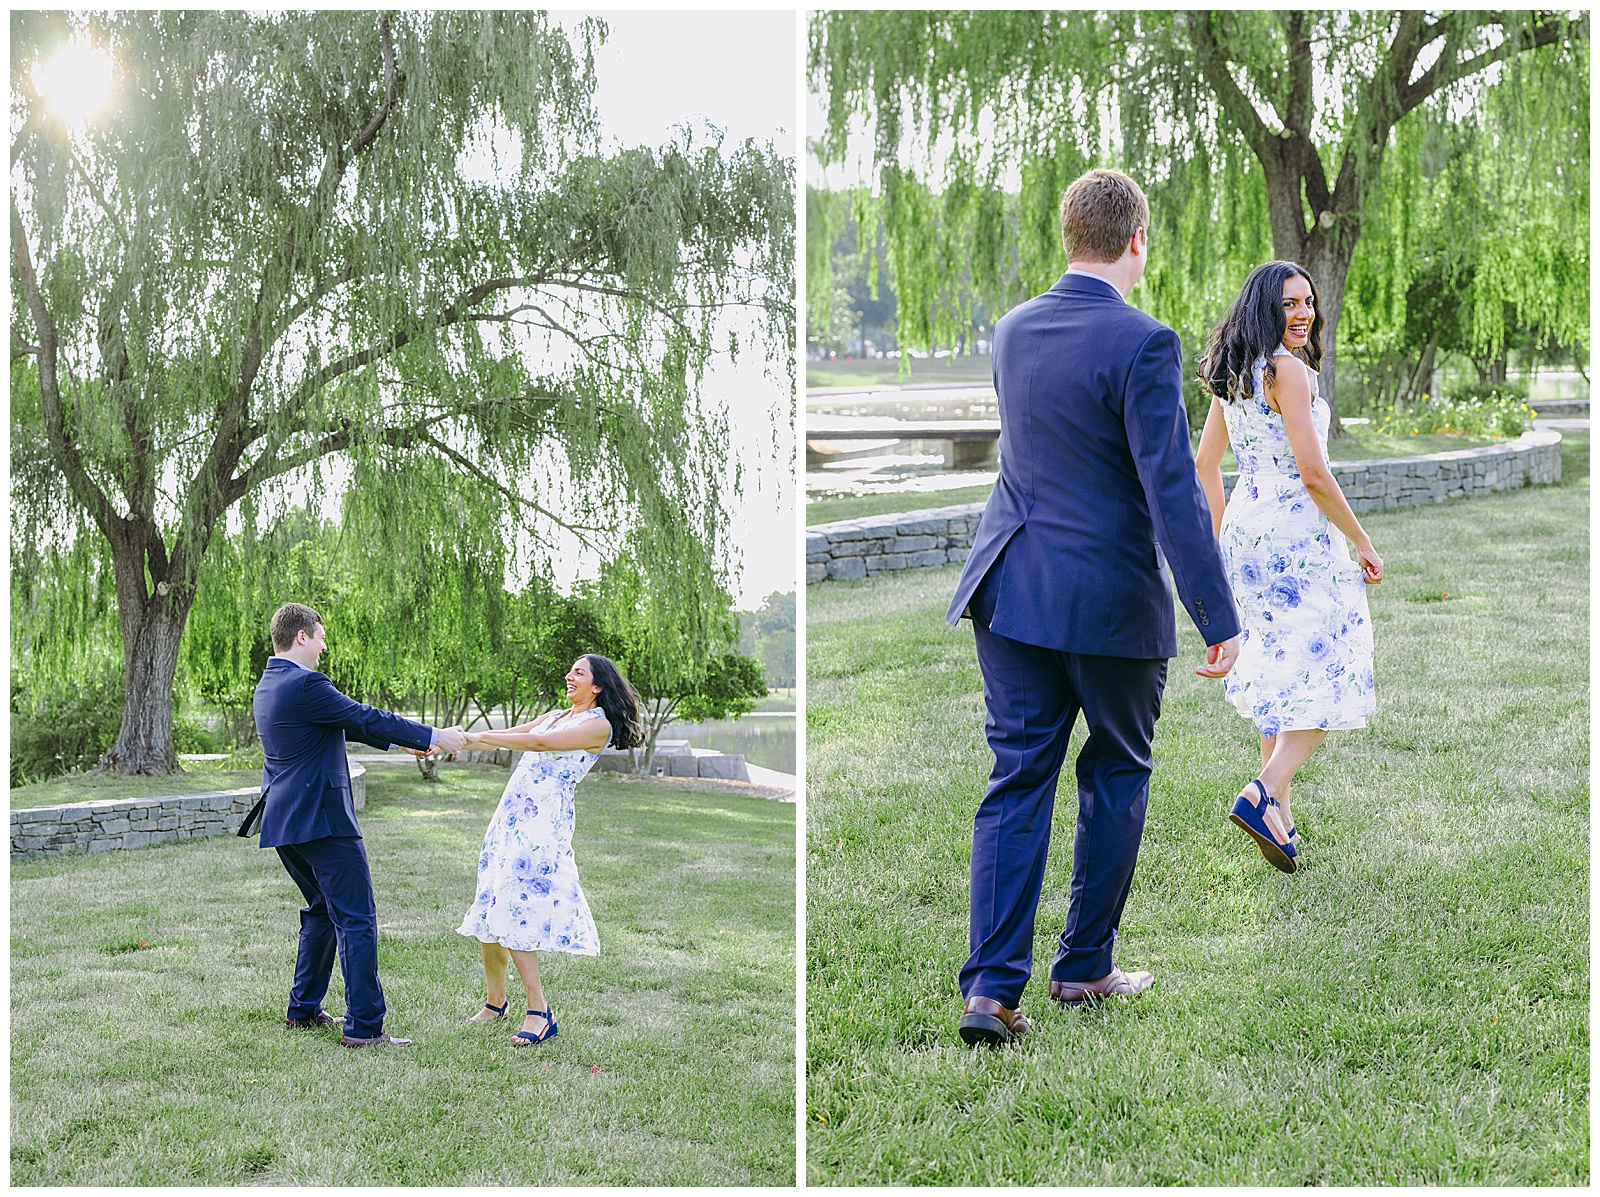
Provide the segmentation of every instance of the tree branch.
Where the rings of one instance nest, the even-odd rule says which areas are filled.
[[[1273,135],[1236,82],[1228,68],[1226,56],[1212,29],[1213,13],[1205,11],[1189,11],[1188,16],[1188,31],[1203,75],[1221,104],[1224,112],[1244,136],[1259,158],[1265,155],[1268,141]]]
[[[1434,93],[1456,82],[1525,51],[1553,44],[1575,27],[1587,28],[1587,16],[1570,26],[1560,15],[1546,14],[1530,28],[1520,26],[1513,35],[1506,36],[1501,44],[1464,61],[1445,53],[1414,83],[1402,86],[1399,96],[1399,114],[1403,115],[1412,110]],[[1480,24],[1479,28],[1492,24],[1505,24],[1505,17],[1496,13],[1491,20]]]
[[[18,283],[37,330],[41,408],[48,443],[73,495],[85,509],[108,540],[114,540],[113,523],[117,517],[107,497],[88,474],[81,454],[68,434],[65,414],[60,397],[58,368],[59,342],[55,324],[37,279],[26,234],[14,207],[12,217],[14,257]]]

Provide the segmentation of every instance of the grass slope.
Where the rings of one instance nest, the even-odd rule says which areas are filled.
[[[508,1040],[520,1021],[461,1027],[483,999],[478,946],[453,930],[470,900],[480,840],[507,778],[503,769],[446,766],[437,785],[372,769],[363,823],[377,893],[388,1030],[417,1039],[411,1049],[339,1049],[336,1032],[283,1030],[301,900],[274,854],[232,836],[149,849],[11,865],[11,1180],[13,1184],[503,1185],[508,1184],[793,1184],[794,1174],[794,805],[591,779],[581,785],[576,850],[604,949],[598,959],[540,953],[545,985],[562,1030],[551,1044],[512,1053]],[[327,1008],[342,1013],[342,980],[336,967]]]
[[[1258,759],[1254,729],[1224,705],[1218,684],[1193,676],[1202,643],[1185,620],[1165,697],[1146,834],[1117,949],[1121,966],[1154,970],[1158,988],[1138,999],[1083,1012],[1053,1009],[1045,994],[1046,965],[1065,917],[1075,810],[1069,765],[1039,913],[1035,977],[1023,999],[1036,1033],[1015,1050],[971,1052],[958,1044],[956,973],[965,956],[970,825],[991,764],[971,632],[941,620],[957,571],[916,571],[810,591],[808,621],[808,1179],[814,1183],[1301,1184],[1588,1184],[1589,524],[1588,435],[1567,438],[1563,485],[1365,517],[1390,578],[1372,593],[1380,713],[1366,730],[1335,733],[1298,780],[1294,805],[1304,841],[1302,872],[1279,875],[1223,815]]]

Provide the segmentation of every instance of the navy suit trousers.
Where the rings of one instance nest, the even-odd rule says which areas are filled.
[[[994,570],[975,595],[971,607],[988,716],[986,735],[996,758],[989,785],[975,818],[971,867],[969,958],[958,977],[963,998],[981,994],[1016,1009],[1031,974],[1035,916],[1042,886],[1058,777],[1078,714],[1082,712],[1090,734],[1077,756],[1078,815],[1068,913],[1049,974],[1052,980],[1093,981],[1111,972],[1113,943],[1132,880],[1144,824],[1152,763],[1150,748],[1166,677],[1168,661],[1071,653],[1023,643],[991,632]]]
[[[309,904],[301,910],[301,925],[296,970],[287,1013],[288,1019],[307,1019],[317,1012],[329,985],[336,946],[345,984],[344,1035],[354,1038],[374,1038],[382,1032],[385,1004],[377,969],[377,936],[375,900],[363,840],[359,837],[328,837],[303,843],[277,846],[276,850],[285,867]]]

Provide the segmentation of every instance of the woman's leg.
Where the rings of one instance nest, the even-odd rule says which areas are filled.
[[[485,943],[480,941],[486,982],[486,1003],[502,1009],[506,1004],[506,983],[509,954],[507,949],[499,943]],[[485,1009],[479,1011],[470,1021],[490,1021],[500,1017]]]
[[[1273,738],[1274,742],[1270,757],[1262,769],[1260,778],[1268,793],[1278,800],[1280,807],[1277,811],[1269,806],[1263,814],[1279,842],[1284,842],[1286,829],[1292,825],[1286,799],[1289,786],[1297,771],[1322,743],[1326,736],[1326,729],[1307,729],[1280,732]],[[1255,802],[1259,797],[1253,786],[1243,791]]]
[[[1282,809],[1283,819],[1285,828],[1296,826],[1290,811],[1290,782],[1284,782],[1280,793],[1269,790],[1278,801]],[[1276,736],[1260,735],[1261,757],[1261,771],[1265,772],[1276,743]],[[1296,841],[1300,838],[1296,835]]]
[[[533,951],[512,950],[510,954],[524,985],[526,997],[525,1010],[543,1010],[548,1008],[542,989],[536,955]],[[526,1016],[522,1029],[535,1034],[542,1033],[546,1026],[546,1018],[541,1014]]]

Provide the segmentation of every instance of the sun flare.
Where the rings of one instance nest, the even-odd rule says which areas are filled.
[[[111,92],[114,65],[109,55],[91,44],[75,41],[63,47],[47,60],[35,64],[32,70],[33,83],[54,114],[69,122],[76,123],[89,119],[104,106]]]

